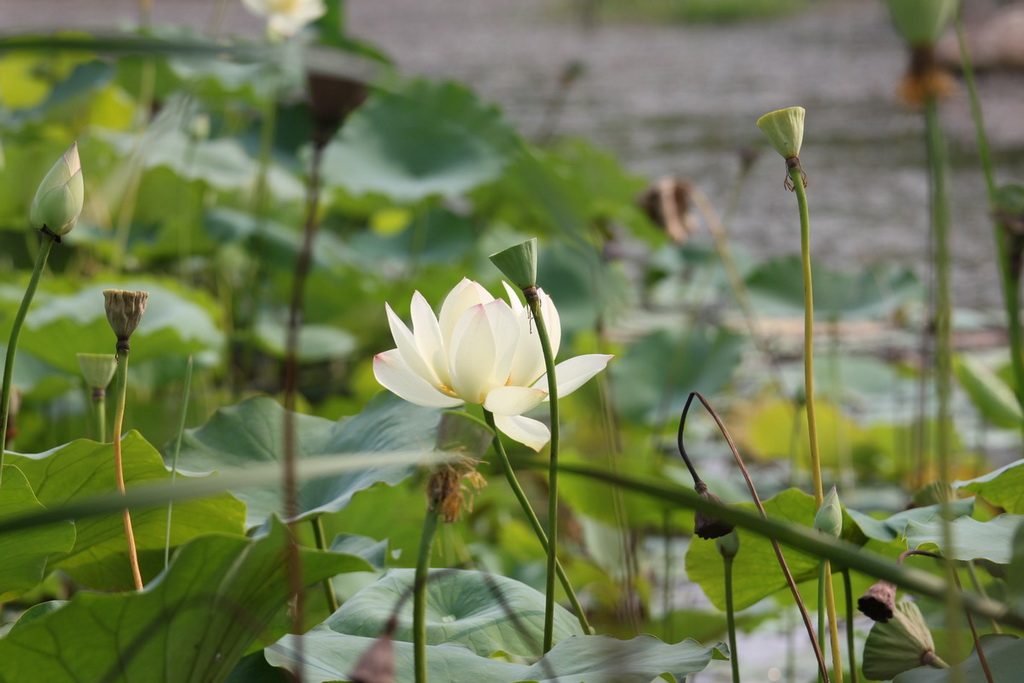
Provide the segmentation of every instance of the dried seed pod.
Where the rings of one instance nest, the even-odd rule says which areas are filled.
[[[895,584],[884,580],[879,580],[868,589],[858,600],[858,609],[874,621],[884,623],[889,621],[894,616],[896,589]]]
[[[127,352],[130,348],[130,338],[140,322],[146,309],[149,293],[142,291],[111,290],[103,290],[107,318],[117,338],[117,350]]]
[[[699,511],[695,513],[694,531],[697,536],[703,539],[714,539],[722,537],[733,531],[734,525],[720,520],[708,514]],[[720,504],[723,504],[720,498],[708,491],[706,484],[700,482],[695,488],[702,499]]]

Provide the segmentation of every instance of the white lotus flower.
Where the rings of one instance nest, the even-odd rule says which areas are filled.
[[[551,438],[547,425],[523,415],[548,397],[544,358],[536,326],[530,319],[529,309],[521,304],[514,290],[505,283],[510,302],[494,298],[478,283],[464,278],[447,296],[437,318],[420,292],[414,292],[411,307],[413,330],[409,329],[386,304],[387,316],[397,348],[375,355],[373,365],[375,377],[383,386],[407,401],[426,407],[454,407],[465,403],[480,404],[493,414],[498,429],[511,438],[539,451]],[[575,357],[556,365],[558,397],[569,394],[606,367],[611,355],[589,354]],[[561,332],[558,313],[549,296],[538,290],[553,352],[557,355]]]
[[[268,26],[272,33],[287,37],[295,35],[306,25],[322,17],[327,10],[323,0],[242,0],[250,10],[259,15],[268,17]]]

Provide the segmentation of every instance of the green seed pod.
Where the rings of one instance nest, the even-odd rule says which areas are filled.
[[[801,148],[804,129],[805,111],[804,107],[790,107],[766,114],[757,120],[757,125],[762,131],[779,154],[788,160],[798,157]]]
[[[106,389],[116,372],[117,362],[116,356],[109,354],[95,354],[77,353],[77,357],[82,374],[88,387],[92,389]]]
[[[57,162],[53,165],[39,185],[30,209],[30,219],[32,226],[53,236],[59,242],[61,236],[68,233],[77,222],[84,203],[84,184],[78,152],[77,143],[74,143]]]
[[[149,292],[116,290],[103,290],[107,318],[118,340],[117,348],[119,352],[130,350],[129,341],[132,334],[138,326],[145,311],[148,299]]]
[[[489,257],[492,262],[516,287],[525,290],[536,285],[537,273],[537,239],[533,238],[522,243],[493,254]]]
[[[838,538],[842,530],[842,511],[836,488],[834,485],[825,497],[821,506],[817,512],[814,522],[814,528],[834,538]]]
[[[723,558],[732,559],[738,554],[739,546],[739,536],[734,530],[724,536],[720,537],[716,540],[716,544],[719,551]]]
[[[948,25],[957,8],[957,0],[887,0],[893,25],[910,47],[934,46]]]
[[[933,638],[916,603],[901,601],[896,606],[894,617],[886,622],[876,622],[872,627],[864,645],[863,672],[866,677],[872,680],[888,680],[907,670],[924,665],[929,665],[944,668],[945,663],[935,655]]]

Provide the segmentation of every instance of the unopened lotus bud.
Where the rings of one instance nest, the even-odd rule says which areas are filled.
[[[117,365],[116,355],[108,354],[95,354],[77,353],[77,357],[82,374],[88,387],[95,390],[103,390],[108,386],[116,371]]]
[[[130,338],[140,322],[145,311],[149,293],[142,291],[136,291],[114,290],[103,290],[107,318],[117,338],[117,352],[128,352],[130,348]]]
[[[734,525],[720,520],[709,514],[697,510],[695,514],[694,527],[694,534],[703,539],[717,539],[733,531]],[[702,480],[695,488],[702,499],[719,504],[723,504],[720,498],[708,491],[706,485]]]
[[[517,287],[525,291],[530,288],[536,286],[537,274],[537,239],[533,238],[522,243],[493,254],[489,257],[493,264]]]
[[[800,152],[804,130],[805,109],[801,107],[790,107],[766,114],[757,121],[757,126],[761,129],[777,152],[786,160],[797,158]]]
[[[75,226],[84,205],[84,184],[78,152],[77,143],[74,143],[60,159],[54,164],[40,183],[30,208],[30,220],[33,227],[52,236],[56,242],[60,242],[60,236],[66,234]]]
[[[723,558],[732,559],[738,554],[739,546],[739,536],[734,530],[729,533],[716,539],[716,545]]]
[[[896,604],[893,618],[886,622],[876,622],[871,629],[864,646],[863,667],[864,676],[872,680],[889,680],[903,672],[924,665],[946,669],[947,665],[935,654],[932,636],[916,603],[902,601]]]
[[[884,580],[879,580],[868,589],[858,600],[858,609],[867,616],[874,621],[884,623],[889,621],[894,616],[896,589],[895,584]]]
[[[834,538],[838,538],[842,530],[842,511],[836,488],[834,485],[825,497],[821,506],[817,512],[814,521],[814,528],[819,531],[828,535]]]
[[[910,47],[934,46],[950,22],[957,9],[957,0],[886,0],[893,25]]]

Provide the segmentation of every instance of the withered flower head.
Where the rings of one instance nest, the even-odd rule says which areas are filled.
[[[662,177],[637,199],[638,203],[654,224],[662,228],[674,243],[683,244],[697,229],[697,221],[691,206],[691,198],[692,186],[686,180],[676,177]]]
[[[868,589],[858,600],[858,609],[874,621],[884,623],[889,621],[894,616],[896,589],[895,584],[884,580],[879,580]]]
[[[715,539],[726,535],[733,531],[734,525],[720,520],[708,514],[699,511],[695,513],[694,531],[697,536],[703,539]],[[698,493],[703,500],[714,502],[718,504],[723,504],[720,498],[708,491],[706,485],[702,480],[695,488]]]
[[[149,294],[143,291],[103,290],[107,318],[117,338],[117,351],[128,351],[130,338],[140,322],[145,311]]]
[[[945,663],[935,654],[932,636],[917,605],[907,601],[902,601],[896,604],[893,618],[887,622],[876,622],[871,629],[864,646],[863,670],[865,677],[874,680],[888,680],[907,670],[924,665],[945,668]]]

